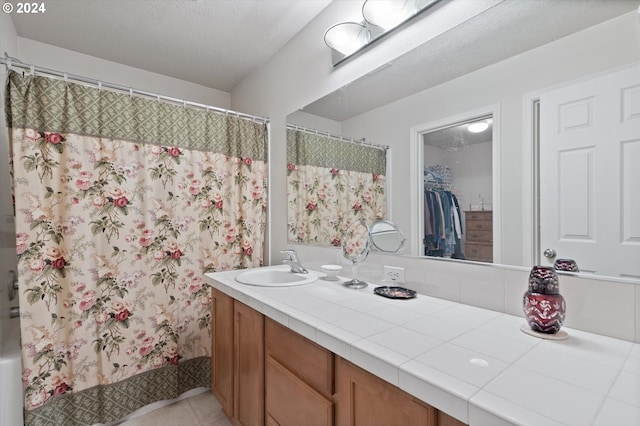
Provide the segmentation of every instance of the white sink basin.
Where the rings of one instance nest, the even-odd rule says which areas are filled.
[[[243,284],[268,287],[276,287],[295,286],[309,284],[315,282],[318,278],[317,274],[310,270],[307,274],[291,273],[289,265],[274,266],[252,269],[239,273],[235,278],[236,281]]]

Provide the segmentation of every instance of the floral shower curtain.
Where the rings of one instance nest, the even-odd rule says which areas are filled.
[[[174,398],[188,389],[210,385],[210,292],[203,279],[204,272],[261,266],[266,213],[266,125],[233,116],[178,106],[48,78],[10,73],[7,80],[6,108],[11,147],[20,283],[25,421],[27,425],[83,425],[114,421],[149,403]]]
[[[288,241],[294,243],[305,243],[340,246],[343,233],[354,220],[363,219],[369,224],[386,216],[386,153],[383,149],[350,142],[299,130],[287,129],[287,163]]]

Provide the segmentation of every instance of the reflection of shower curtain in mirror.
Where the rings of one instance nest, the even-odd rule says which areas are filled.
[[[210,386],[210,291],[203,278],[205,272],[261,265],[266,215],[266,125],[234,116],[164,103],[39,76],[25,76],[12,72],[7,79],[7,122],[10,128],[17,233],[26,425],[85,425],[115,421],[152,402],[175,398],[189,389]]]
[[[447,166],[441,165],[425,166],[424,171],[424,244],[426,256],[443,257],[450,257],[460,259],[464,259],[461,246],[461,241],[463,230],[461,221],[462,217],[457,198],[451,191],[452,183],[452,176],[451,169]]]
[[[343,233],[355,219],[363,219],[369,224],[386,216],[386,196],[385,192],[386,154],[385,149],[360,144],[298,130],[287,129],[287,163],[288,241],[295,243],[305,243],[340,246]]]

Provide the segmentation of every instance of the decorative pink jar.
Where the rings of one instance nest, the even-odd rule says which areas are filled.
[[[530,273],[528,285],[528,291],[525,292],[523,302],[523,309],[528,323],[531,329],[537,332],[549,334],[554,334],[559,331],[565,319],[566,309],[565,301],[562,295],[559,294],[559,288],[558,277],[553,267],[542,266],[538,265],[533,267]]]
[[[554,264],[554,269],[558,271],[571,272],[579,272],[579,269],[577,264],[575,260],[571,259],[557,259]]]

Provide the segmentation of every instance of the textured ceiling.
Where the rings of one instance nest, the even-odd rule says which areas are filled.
[[[146,70],[229,92],[250,72],[261,65],[324,8],[329,4],[329,0],[70,0],[51,0],[46,2],[46,14],[11,14],[18,36]]]

